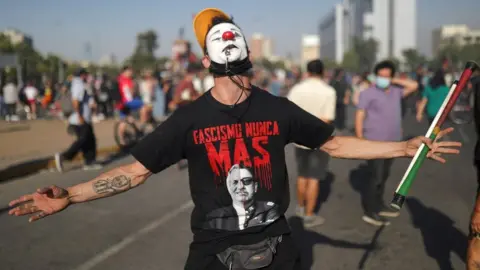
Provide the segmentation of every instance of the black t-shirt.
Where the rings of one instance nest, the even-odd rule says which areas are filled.
[[[472,92],[473,90],[474,100],[474,121],[477,134],[477,142],[475,147],[474,158],[475,162],[479,168],[480,166],[480,75],[477,75],[471,79],[471,82],[473,87]]]
[[[161,171],[182,159],[188,159],[190,191],[195,206],[191,216],[191,227],[194,237],[191,248],[197,248],[209,254],[217,253],[232,245],[254,243],[267,237],[288,233],[289,229],[284,214],[289,204],[289,187],[284,148],[288,143],[297,143],[312,148],[318,148],[329,139],[333,132],[334,128],[305,111],[284,97],[277,97],[257,87],[252,87],[249,97],[243,102],[233,108],[220,103],[214,99],[209,91],[192,103],[178,110],[153,132],[144,138],[132,151],[133,156],[154,174]]]

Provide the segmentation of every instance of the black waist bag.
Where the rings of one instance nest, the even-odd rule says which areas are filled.
[[[271,264],[276,253],[276,249],[278,244],[282,241],[282,235],[279,236],[265,239],[258,243],[250,245],[238,245],[232,246],[221,252],[217,254],[218,259],[230,270],[244,270],[259,269],[267,266]]]

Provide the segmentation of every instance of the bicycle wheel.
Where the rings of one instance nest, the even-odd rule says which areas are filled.
[[[153,132],[158,125],[158,123],[153,119],[151,119],[151,120],[143,125],[141,130],[144,136],[148,135],[149,133]]]
[[[119,147],[123,149],[132,147],[133,146],[139,141],[140,137],[140,135],[135,125],[126,121],[120,121],[115,124],[114,129],[114,138],[116,143]],[[122,137],[119,129],[121,123],[125,124],[125,129]]]
[[[472,123],[471,122],[473,121],[473,116],[472,111],[470,106],[466,105],[454,105],[451,112],[449,114],[449,119],[454,123],[459,125]]]

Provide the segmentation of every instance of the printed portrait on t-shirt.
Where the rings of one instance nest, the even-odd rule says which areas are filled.
[[[252,173],[251,169],[241,164],[235,164],[230,169],[226,178],[225,188],[228,190],[233,203],[229,206],[214,210],[207,215],[207,219],[204,225],[204,229],[233,230],[242,230],[253,226],[266,225],[276,220],[279,216],[278,206],[272,202],[256,200],[255,195],[258,189],[259,184]]]

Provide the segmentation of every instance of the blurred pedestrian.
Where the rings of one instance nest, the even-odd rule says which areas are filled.
[[[314,210],[316,205],[319,192],[319,181],[326,180],[328,167],[329,156],[326,152],[319,150],[310,148],[300,145],[296,145],[295,152],[298,171],[297,186],[297,207],[296,211],[297,215],[303,218],[305,227],[311,227],[323,224],[326,220],[319,215],[315,215]],[[324,66],[321,60],[312,60],[307,65],[307,78],[293,87],[289,93],[288,99],[306,111],[329,124],[335,119],[336,100],[336,92],[333,88],[323,81]]]
[[[153,105],[155,98],[155,94],[157,83],[157,82],[153,75],[154,75],[152,70],[150,69],[145,69],[142,73],[142,78],[139,85],[139,91],[142,98],[143,104],[145,108],[146,113],[150,116],[152,115],[153,111]]]
[[[402,99],[417,90],[418,84],[414,81],[407,79],[400,79],[394,77],[396,69],[394,64],[390,61],[382,61],[374,67],[375,83],[372,87],[361,92],[359,98],[356,115],[355,128],[357,137],[377,141],[402,141],[402,126],[401,107]],[[390,224],[385,217],[394,217],[398,216],[398,211],[394,211],[384,204],[383,197],[385,187],[385,183],[389,176],[390,168],[392,164],[392,159],[372,159],[367,162],[369,173],[369,178],[365,184],[365,192],[362,197],[362,204],[364,212],[363,220],[368,223],[378,226]]]
[[[18,89],[13,80],[12,79],[8,79],[6,84],[3,88],[3,101],[6,107],[6,120],[9,121],[17,121],[20,119],[19,118],[16,111],[18,99]]]
[[[276,96],[280,96],[281,92],[282,85],[281,82],[278,77],[276,72],[272,72],[272,78],[269,87],[270,93]]]
[[[65,152],[55,154],[55,162],[57,170],[61,172],[63,171],[63,161],[66,160],[71,161],[81,150],[85,163],[83,169],[88,170],[100,169],[103,166],[96,162],[96,150],[97,145],[92,123],[92,113],[91,106],[93,99],[89,94],[86,88],[86,84],[88,73],[85,69],[79,69],[76,73],[72,81],[70,91],[73,108],[73,112],[69,117],[69,129],[72,130],[76,137],[76,139]]]
[[[53,96],[54,96],[52,84],[51,80],[47,80],[44,84],[44,92],[43,97],[41,101],[41,104],[44,109],[48,111],[49,107],[53,100]]]
[[[30,80],[27,84],[27,85],[23,91],[27,100],[28,108],[27,113],[27,117],[29,120],[34,119],[36,119],[37,115],[37,100],[39,93],[38,89],[34,86],[34,82]]]
[[[199,68],[198,64],[190,63],[187,68],[186,72],[187,72],[183,79],[179,83],[176,87],[173,94],[173,99],[169,106],[173,111],[181,107],[188,105],[199,97],[199,95],[195,88],[193,84],[193,80]]]
[[[340,68],[336,68],[334,72],[333,76],[329,84],[335,89],[336,93],[336,111],[334,125],[337,130],[340,131],[344,130],[346,126],[346,106],[349,104],[351,96],[351,88],[348,84],[346,79],[344,70]]]
[[[418,106],[416,117],[417,121],[421,123],[426,108],[426,112],[429,123],[431,124],[436,116],[449,92],[449,88],[445,81],[445,76],[443,70],[438,70],[435,74],[431,79],[427,86],[424,90],[422,95],[423,97]]]
[[[370,88],[371,84],[372,84],[370,79],[369,78],[370,73],[366,72],[359,76],[359,80],[357,84],[354,86],[352,86],[353,92],[352,98],[352,102],[356,107],[358,104],[359,100],[359,96],[361,92],[369,88]]]

